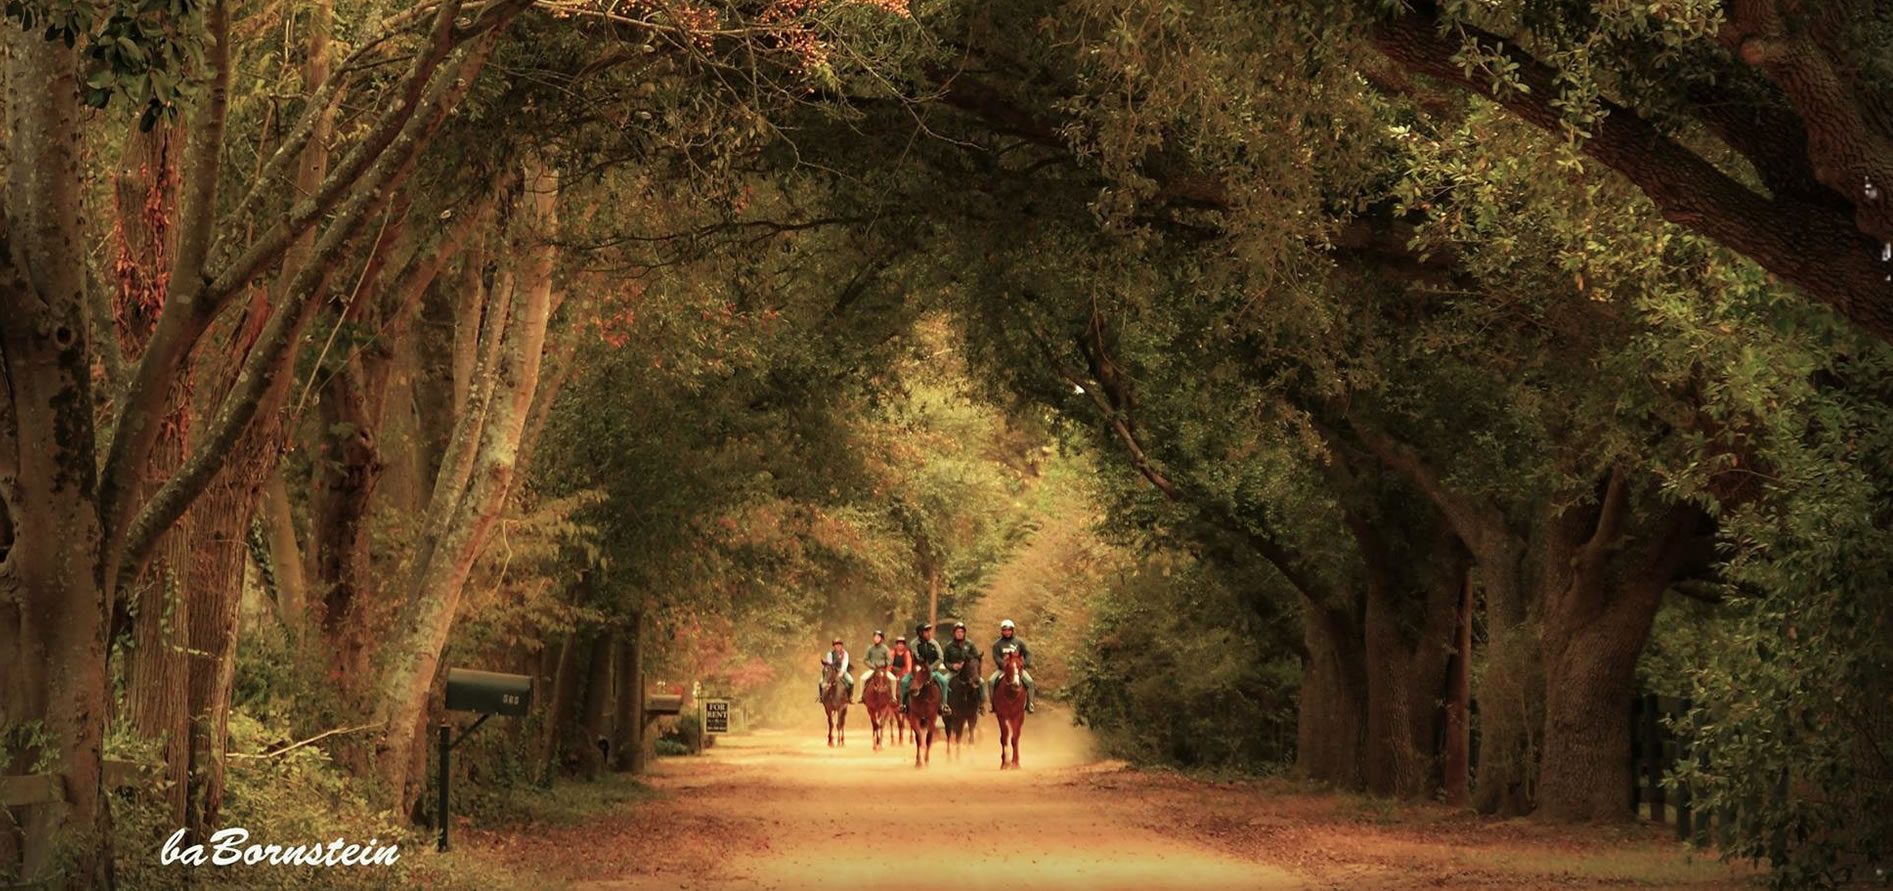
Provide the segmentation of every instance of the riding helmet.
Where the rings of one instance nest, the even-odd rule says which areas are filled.
[[[843,644],[843,639],[837,636],[832,642],[832,644]]]
[[[917,635],[931,629],[933,626],[929,623],[922,622],[916,625],[916,630],[915,632]]]
[[[1005,619],[1000,624],[1000,629],[1010,629],[1015,628],[1014,622],[1009,619]]]

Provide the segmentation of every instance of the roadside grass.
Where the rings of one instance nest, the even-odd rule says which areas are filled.
[[[518,830],[580,827],[632,807],[660,799],[662,794],[631,774],[609,773],[595,781],[558,780],[550,787],[525,786],[482,793],[476,814],[456,815],[450,839],[454,848],[444,855],[435,851],[431,844],[411,856],[413,886],[448,891],[522,888],[555,891],[570,884],[539,869],[521,869],[519,857],[510,848],[535,836]]]
[[[1735,889],[1750,887],[1758,873],[1752,865],[1723,863],[1714,849],[1693,849],[1675,840],[1673,828],[1641,821],[1607,825],[1546,823],[1530,819],[1497,819],[1432,802],[1407,802],[1337,790],[1288,776],[1255,776],[1231,772],[1140,768],[1118,762],[1114,769],[1088,771],[1079,783],[1153,801],[1152,812],[1174,815],[1151,823],[1151,828],[1182,834],[1202,844],[1298,871],[1321,887],[1356,888],[1455,887],[1605,887]]]
[[[1669,845],[1644,841],[1620,848],[1591,849],[1580,852],[1535,848],[1491,849],[1472,848],[1461,855],[1468,863],[1483,872],[1506,874],[1534,880],[1558,879],[1577,880],[1590,883],[1654,887],[1743,887],[1743,871],[1717,860],[1713,852],[1692,851],[1680,844]]]
[[[546,826],[566,826],[580,824],[617,808],[653,801],[662,794],[631,774],[608,773],[595,781],[559,779],[551,787],[523,786],[481,792],[476,802],[469,802],[463,813],[473,814],[481,828],[501,829],[526,824]],[[466,822],[469,818],[462,816],[456,822]]]

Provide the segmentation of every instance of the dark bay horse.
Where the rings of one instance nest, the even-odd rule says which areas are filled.
[[[871,719],[873,738],[873,747],[875,751],[881,750],[884,730],[898,729],[898,698],[891,675],[884,671],[876,670],[870,672],[863,688],[862,701]]]
[[[828,746],[833,747],[839,745],[845,746],[845,723],[849,700],[848,688],[841,682],[839,666],[828,664],[824,664],[821,697],[826,714],[828,725]]]
[[[994,683],[991,695],[991,707],[1000,732],[1000,765],[1002,769],[1019,767],[1019,739],[1025,715],[1025,691],[1023,683],[1023,659],[1015,649],[1004,655],[998,680]],[[1008,745],[1010,749],[1010,760],[1008,763]]]
[[[957,757],[961,746],[971,741],[972,734],[977,727],[983,677],[981,669],[982,661],[977,657],[961,663],[959,669],[949,678],[947,703],[951,708],[951,714],[944,719],[948,757]]]
[[[923,763],[929,763],[936,721],[942,703],[939,687],[933,679],[930,672],[923,668],[917,670],[911,675],[907,715],[907,725],[915,737],[916,753],[915,768],[923,767]]]

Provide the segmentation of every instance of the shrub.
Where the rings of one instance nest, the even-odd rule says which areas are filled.
[[[1093,727],[1108,752],[1135,762],[1189,767],[1273,770],[1293,759],[1300,664],[1292,649],[1251,628],[1250,613],[1221,579],[1194,562],[1152,564],[1125,578],[1102,596],[1094,614],[1090,640],[1073,663],[1072,701],[1081,720]]]

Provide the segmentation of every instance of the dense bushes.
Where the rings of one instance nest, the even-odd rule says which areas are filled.
[[[425,833],[388,813],[376,813],[355,781],[347,777],[322,748],[310,744],[270,758],[244,754],[274,748],[289,735],[286,725],[265,723],[241,709],[231,711],[229,722],[230,751],[241,754],[228,760],[228,787],[220,827],[248,830],[248,844],[325,845],[338,837],[357,844],[398,845],[400,858],[393,866],[357,867],[258,864],[225,866],[164,864],[160,856],[165,841],[176,831],[157,796],[141,794],[115,795],[113,812],[119,887],[145,889],[196,887],[260,889],[323,887],[398,887],[413,877],[417,862],[411,855],[427,846]]]
[[[1107,751],[1133,762],[1267,771],[1286,764],[1294,757],[1296,696],[1300,679],[1299,659],[1291,644],[1257,621],[1225,579],[1193,560],[1158,558],[1127,575],[1099,597],[1087,646],[1073,658],[1070,697],[1082,720],[1094,728]]]

